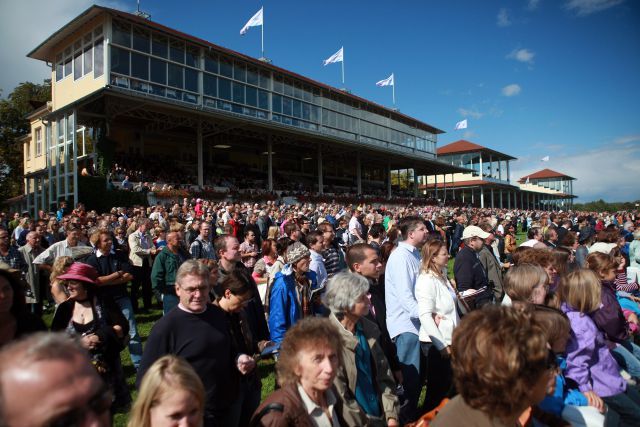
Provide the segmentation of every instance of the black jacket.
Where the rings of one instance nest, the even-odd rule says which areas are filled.
[[[454,274],[458,291],[462,292],[469,289],[479,289],[486,285],[487,291],[475,297],[475,304],[471,304],[472,306],[479,307],[491,302],[493,294],[489,284],[486,272],[476,252],[472,249],[466,246],[459,251],[455,259],[454,266]]]

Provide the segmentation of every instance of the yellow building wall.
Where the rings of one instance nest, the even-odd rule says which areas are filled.
[[[23,149],[23,160],[24,174],[27,174],[47,168],[46,159],[46,128],[41,119],[36,119],[31,122],[31,133],[29,138],[24,142]],[[37,140],[36,135],[38,129],[40,129],[41,141],[41,147],[40,152],[37,156],[36,151]]]
[[[446,182],[449,183],[454,182],[470,181],[474,180],[481,181],[483,177],[475,176],[471,173],[454,173],[453,176],[453,181],[451,174],[446,174]],[[427,184],[434,184],[436,181],[436,176],[427,176]],[[437,183],[444,183],[445,179],[444,175],[437,175]]]
[[[51,77],[52,83],[52,92],[53,112],[77,100],[82,98],[95,91],[107,85],[107,77],[108,75],[106,53],[106,44],[104,44],[103,73],[100,77],[94,79],[95,65],[94,59],[93,70],[75,81],[73,73],[59,81],[56,81],[54,61],[58,54],[63,53],[66,48],[73,45],[75,41],[84,37],[84,35],[92,31],[99,25],[103,25],[103,35],[106,35],[106,15],[101,15],[86,24],[79,30],[70,35],[61,42],[56,50],[52,59],[54,66]]]

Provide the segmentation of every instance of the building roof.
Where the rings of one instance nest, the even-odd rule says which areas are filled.
[[[516,160],[516,158],[511,156],[491,149],[466,140],[459,140],[443,146],[442,146],[437,149],[437,154],[440,155],[454,154],[474,152],[484,152],[488,154],[496,155],[502,159],[500,160]]]
[[[340,89],[319,82],[285,69],[273,65],[269,63],[223,47],[152,21],[133,14],[101,6],[93,5],[84,11],[75,18],[59,29],[26,55],[31,58],[49,62],[53,61],[53,49],[71,33],[80,30],[85,23],[95,18],[104,12],[129,20],[148,27],[183,39],[209,49],[213,48],[221,52],[241,58],[246,61],[267,69],[281,73],[322,88],[332,93],[364,104],[373,110],[380,110],[390,117],[403,121],[408,121],[420,128],[434,134],[441,134],[446,132],[412,117],[388,108]]]
[[[557,178],[563,178],[571,180],[575,180],[576,178],[554,171],[547,168],[525,176],[521,178],[518,182],[522,183],[526,182],[527,177],[530,180],[536,179]]]

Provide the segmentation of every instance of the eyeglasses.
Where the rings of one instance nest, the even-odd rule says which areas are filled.
[[[87,403],[84,407],[72,409],[62,414],[47,424],[48,427],[73,427],[83,425],[89,412],[92,412],[97,415],[101,415],[110,409],[113,400],[113,396],[107,384],[104,384],[100,389]]]
[[[179,287],[183,290],[187,293],[187,294],[192,295],[199,291],[202,294],[206,294],[209,290],[209,286],[203,285],[205,286],[193,287],[185,288],[181,286]]]

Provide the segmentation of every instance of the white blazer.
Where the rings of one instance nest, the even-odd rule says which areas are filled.
[[[453,331],[460,321],[457,310],[457,303],[454,291],[448,279],[441,279],[430,272],[421,272],[417,279],[415,289],[415,296],[417,301],[420,321],[419,340],[422,342],[432,342],[438,350],[442,350],[447,346],[451,345]],[[434,319],[437,314],[440,319],[437,325]]]

